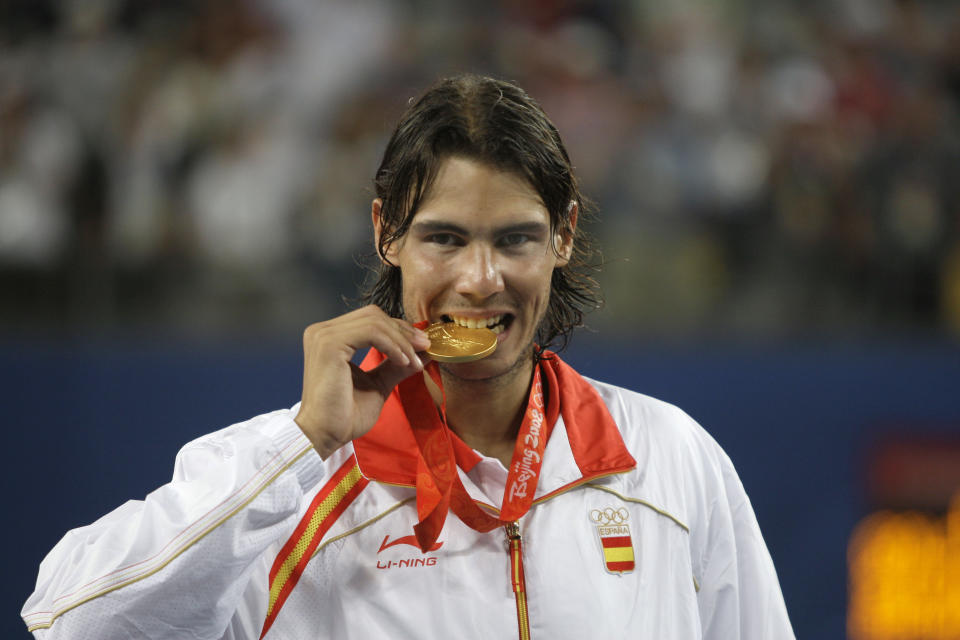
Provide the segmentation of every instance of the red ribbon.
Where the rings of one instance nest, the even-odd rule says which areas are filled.
[[[439,408],[435,406],[422,376],[414,375],[401,382],[397,389],[401,404],[414,434],[420,454],[416,477],[416,502],[419,521],[414,530],[420,548],[425,552],[434,545],[441,532],[448,511],[452,510],[462,521],[475,530],[485,532],[517,520],[528,511],[532,503],[542,464],[547,439],[559,413],[559,402],[554,399],[546,407],[542,390],[540,366],[536,366],[527,406],[516,441],[499,516],[495,517],[478,505],[470,496],[463,485],[458,472],[452,437],[446,419],[446,399],[444,394]],[[437,362],[431,362],[424,368],[443,393],[443,387]]]

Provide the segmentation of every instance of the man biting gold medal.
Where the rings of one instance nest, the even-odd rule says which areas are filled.
[[[38,638],[208,638],[264,640],[338,638],[645,638],[663,640],[774,640],[794,638],[777,578],[749,501],[728,457],[702,428],[678,408],[632,391],[583,377],[556,354],[599,300],[588,262],[591,250],[581,230],[586,207],[561,138],[538,104],[517,85],[490,78],[462,75],[440,81],[407,108],[389,141],[374,180],[376,195],[369,212],[380,266],[365,293],[369,305],[308,327],[304,335],[304,377],[300,403],[203,436],[180,451],[170,483],[67,535],[46,558],[22,616]]]

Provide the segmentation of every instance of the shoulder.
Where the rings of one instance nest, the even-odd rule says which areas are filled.
[[[682,409],[671,403],[621,387],[587,378],[588,382],[594,387],[609,410],[629,451],[637,463],[636,469],[621,479],[625,491],[655,502],[682,518],[684,522],[692,526],[709,512],[711,505],[722,493],[723,477],[733,470],[729,459],[717,442],[698,422]]]
[[[665,401],[615,385],[586,378],[599,394],[618,426],[626,444],[632,451],[641,446],[650,446],[663,453],[673,452],[677,455],[712,458],[722,451],[716,441],[699,423],[680,407]]]

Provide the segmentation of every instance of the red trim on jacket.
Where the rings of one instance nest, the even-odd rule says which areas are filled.
[[[264,637],[271,627],[287,599],[293,590],[324,536],[340,516],[370,482],[360,474],[355,457],[351,456],[317,493],[299,523],[276,558],[269,574],[269,593],[267,613],[260,637]]]

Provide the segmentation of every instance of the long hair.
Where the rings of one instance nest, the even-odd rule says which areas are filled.
[[[388,143],[374,180],[375,194],[382,200],[381,215],[382,228],[377,250],[382,259],[361,295],[365,302],[376,304],[393,317],[403,317],[400,269],[385,259],[387,248],[407,232],[444,159],[454,156],[466,157],[524,177],[541,198],[550,216],[551,236],[558,231],[571,232],[570,201],[577,202],[580,222],[589,216],[589,202],[581,195],[569,158],[557,130],[538,104],[517,85],[486,77],[464,74],[441,80],[408,106]],[[566,346],[574,328],[582,325],[584,313],[600,306],[599,287],[590,274],[594,269],[588,262],[595,249],[579,223],[573,231],[573,252],[567,265],[553,269],[548,307],[536,336],[539,347],[561,350]]]

